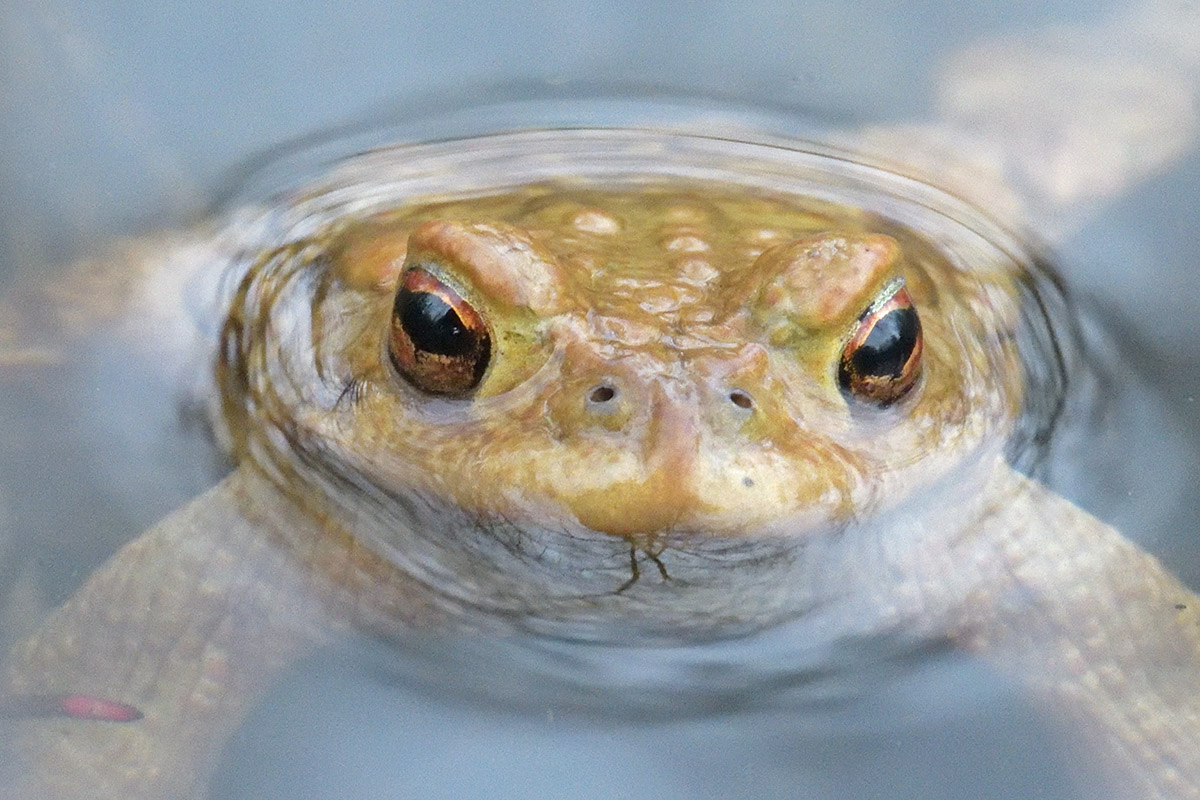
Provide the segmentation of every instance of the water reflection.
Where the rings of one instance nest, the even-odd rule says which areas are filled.
[[[1088,796],[1086,773],[1060,745],[1061,731],[999,676],[946,650],[905,648],[894,641],[848,641],[829,651],[797,649],[797,630],[787,628],[741,642],[679,650],[645,650],[569,645],[542,640],[416,639],[321,656],[296,669],[263,703],[226,753],[216,797],[267,796],[299,791],[301,796],[350,797],[388,794],[447,797],[493,792],[515,798],[567,792],[571,797],[880,796],[939,798],[1035,796],[1057,798]]]
[[[1194,661],[1191,595],[1108,528],[1010,469],[1005,460],[1040,469],[1054,428],[1085,364],[1061,293],[1019,241],[971,207],[927,185],[819,150],[649,131],[538,131],[366,153],[268,203],[239,206],[227,227],[174,241],[166,251],[171,285],[217,315],[179,328],[163,313],[107,330],[153,366],[165,355],[185,365],[188,337],[222,341],[214,379],[190,382],[238,471],[127,549],[14,658],[7,726],[30,761],[17,781],[68,797],[94,780],[114,780],[126,797],[198,791],[215,768],[221,792],[262,791],[308,743],[302,734],[269,752],[298,711],[327,722],[355,707],[369,728],[420,763],[422,748],[453,740],[440,764],[473,760],[476,746],[458,739],[459,716],[469,709],[480,737],[516,725],[536,754],[547,714],[590,756],[579,767],[658,766],[658,735],[690,763],[728,737],[756,770],[743,780],[869,792],[885,785],[951,797],[998,756],[1007,778],[1072,797],[1115,776],[1132,793],[1172,789],[1189,774],[1188,687]],[[678,487],[706,473],[689,458],[732,452],[715,476],[746,472],[738,491],[771,485],[775,473],[737,450],[746,439],[806,466],[783,482],[797,494],[745,506],[710,495],[702,517],[681,504],[670,526],[631,533],[583,527],[573,485],[600,480],[567,458],[523,473],[528,453],[553,452],[548,443],[506,454],[500,432],[553,429],[552,445],[578,449],[575,413],[556,417],[555,390],[583,372],[586,332],[631,359],[659,337],[637,337],[636,311],[585,295],[605,266],[580,270],[581,284],[555,283],[547,263],[589,252],[582,238],[556,254],[557,238],[595,236],[598,218],[631,228],[655,214],[676,224],[683,213],[708,252],[752,217],[780,242],[701,285],[738,293],[726,315],[740,327],[716,328],[724,301],[714,292],[698,316],[673,319],[669,354],[687,352],[695,374],[716,374],[720,412],[678,412],[682,398],[702,410],[707,384],[670,377],[671,366],[636,374],[607,362],[580,378],[585,389],[607,379],[615,396],[639,397],[639,379],[680,419],[663,445]],[[858,406],[809,343],[824,335],[807,294],[788,299],[791,240],[807,260],[822,252],[827,228],[889,233],[908,257],[903,274],[928,342],[919,386],[887,407]],[[413,393],[388,366],[386,333],[398,273],[416,268],[436,274],[505,325],[511,319],[465,276],[525,299],[508,303],[533,314],[528,342],[550,317],[566,319],[538,360],[483,373],[504,385],[468,402]],[[34,720],[14,701],[74,695],[129,704],[146,718],[126,725]],[[898,285],[885,260],[842,311],[844,327],[882,307]],[[278,683],[273,670],[354,630],[374,632],[385,644],[351,639]],[[1137,738],[1162,720],[1179,728],[1163,749],[1114,750],[1109,737]],[[740,348],[764,329],[781,357],[748,371]],[[488,251],[499,218],[535,232]],[[510,252],[522,253],[521,284],[498,284]],[[657,775],[673,785],[715,772],[711,765]],[[411,717],[438,720],[418,746],[410,748]],[[655,454],[653,424],[622,450]],[[315,787],[359,777],[323,767],[312,773]],[[912,763],[951,743],[952,755],[927,771]],[[596,304],[573,318],[557,293]],[[306,688],[344,659],[331,688]],[[615,750],[592,751],[589,739],[615,734]],[[1114,675],[1137,685],[1129,696],[1107,688]],[[573,464],[567,491],[545,478]],[[623,322],[588,329],[599,308]],[[827,346],[830,366],[844,344],[836,330]],[[389,209],[433,194],[416,213]],[[245,769],[245,762],[278,762],[280,772]],[[710,352],[736,354],[726,375]],[[392,709],[405,723],[380,723],[378,709]],[[954,733],[967,728],[981,738],[964,747]],[[640,250],[618,251],[636,274]],[[786,196],[807,198],[798,209],[776,207]],[[1152,709],[1149,719],[1124,714],[1129,705]],[[504,423],[471,434],[490,414]],[[585,753],[567,747],[555,767]],[[609,431],[636,431],[636,416]],[[605,497],[618,506],[633,488]],[[465,627],[487,635],[446,636]]]
[[[383,624],[385,640],[342,639],[284,675],[236,730],[217,771],[218,796],[459,796],[503,789],[513,796],[638,796],[1098,796],[1111,760],[1103,750],[1073,748],[1080,724],[1028,694],[1028,662],[1014,673],[962,658],[947,647],[945,620],[925,619],[927,596],[880,596],[836,570],[815,579],[839,597],[866,588],[867,608],[850,603],[735,641],[652,649],[602,625],[563,625],[562,615],[514,635],[460,638],[405,634]],[[1176,334],[1190,328],[1190,246],[1171,225],[1195,175],[1157,183],[1073,240],[1064,239],[1092,210],[1190,145],[1194,120],[1189,10],[1150,3],[1128,8],[1084,35],[1057,30],[1039,44],[1051,58],[1020,57],[1007,82],[993,66],[1013,57],[1009,45],[962,54],[939,79],[936,131],[976,133],[968,170],[949,170],[934,146],[931,163],[888,130],[875,142],[1001,215],[1006,210],[1062,243],[1076,282],[1109,298],[1084,317],[1085,347],[1070,342],[1071,394],[1064,412],[1053,358],[1026,363],[1045,386],[1028,394],[1027,425],[1009,447],[1009,456],[1156,552],[1182,553],[1194,580],[1195,428],[1168,406],[1187,401],[1196,354]],[[7,451],[0,467],[0,585],[22,587],[7,596],[1,634],[9,641],[28,631],[44,608],[65,599],[113,545],[81,528],[132,533],[185,500],[228,468],[199,437],[178,432],[179,378],[207,371],[169,347],[149,355],[142,332],[117,332],[118,347],[84,319],[73,362],[46,372],[5,370],[0,413]],[[1141,635],[1164,623],[1101,597],[1070,608],[1069,619],[1131,623],[1094,649],[1075,641],[1081,659],[1065,664],[1075,686],[1140,673],[1103,659],[1127,639],[1153,674],[1191,675],[1194,664]],[[762,590],[785,576],[789,601],[808,575],[766,570],[737,597],[714,590],[691,610],[720,629],[712,608],[733,605],[752,617],[773,606]],[[410,123],[398,139],[441,137],[489,126],[488,112]],[[1052,607],[1056,592],[1007,591],[989,611],[1009,621]],[[986,197],[974,193],[994,176],[978,166],[1011,157],[1020,192]],[[518,124],[632,120],[599,103],[590,117],[564,105]],[[653,620],[664,583],[649,560],[647,574],[625,597]],[[922,621],[882,636],[850,636],[846,620],[869,630],[898,605]],[[868,548],[842,554],[865,574],[890,574],[904,559]],[[30,551],[12,532],[29,530],[69,559],[22,570]],[[598,583],[621,585],[626,552],[605,552]],[[665,115],[720,127],[728,120],[713,106]],[[1057,155],[1080,146],[1092,153],[1078,182]],[[1039,648],[1054,652],[1060,630],[1017,626]],[[845,72],[885,93],[912,77],[871,81],[869,65]],[[21,319],[21,329],[43,331],[37,310],[63,299],[39,297]],[[81,207],[115,186],[111,181],[77,201],[68,224],[91,224]],[[1077,313],[1052,294],[1048,316],[1066,329]],[[1019,644],[972,639],[959,629],[959,646],[1023,650]],[[1043,568],[1075,563],[1079,551],[1050,549]],[[288,222],[256,208],[241,220],[285,227]],[[807,98],[841,98],[824,74]],[[1012,490],[1049,519],[1040,494],[1023,487]],[[809,604],[785,603],[771,622],[812,611]],[[1118,146],[1142,125],[1154,146]],[[284,160],[279,169],[285,181],[315,169]],[[1069,576],[1056,586],[1074,591],[1104,582]],[[904,28],[903,63],[922,32]],[[644,55],[662,50],[657,29],[642,42]],[[161,178],[186,189],[173,159]],[[230,287],[200,286],[195,295],[224,297]],[[492,608],[540,608],[518,588],[519,602]],[[1043,448],[1047,421],[1058,419],[1051,451]],[[446,582],[425,559],[425,584]],[[436,171],[427,177],[435,190],[472,190],[448,187]],[[675,619],[664,617],[660,640],[678,632]],[[375,200],[352,192],[341,196],[350,207]],[[796,27],[780,24],[776,30],[794,47]],[[1014,86],[1037,102],[1009,102]],[[856,59],[875,46],[842,48]],[[566,633],[607,644],[561,641]],[[145,605],[169,606],[170,593]],[[192,405],[191,420],[210,412]],[[209,651],[206,669],[222,665]]]
[[[988,457],[1003,447],[1018,463],[1033,464],[1062,401],[1064,356],[1046,311],[1063,309],[1056,289],[996,226],[930,187],[816,152],[644,131],[542,131],[383,150],[348,161],[290,204],[249,225],[251,244],[235,249],[235,292],[219,363],[223,428],[239,461],[254,461],[297,503],[357,520],[352,532],[446,601],[532,625],[538,620],[604,624],[608,613],[677,636],[687,631],[753,629],[814,604],[804,593],[769,588],[809,584],[820,557],[791,550],[823,547],[824,532],[892,513],[906,492],[927,491],[947,469],[988,470]],[[842,396],[824,369],[844,346],[837,331],[779,379],[791,387],[784,396],[747,367],[764,354],[747,342],[775,329],[807,346],[818,323],[754,308],[777,285],[794,248],[784,244],[830,230],[886,233],[900,244],[909,291],[923,311],[930,353],[919,391],[889,410]],[[483,253],[494,293],[506,268],[491,248],[537,253],[516,280],[534,327],[477,288],[465,294],[493,316],[499,353],[472,401],[414,393],[380,358],[398,272],[426,267],[461,288],[476,278],[450,271],[466,253]],[[647,450],[656,435],[643,419],[662,401],[696,417],[670,438],[668,482],[660,486],[651,471],[630,479],[616,453]],[[690,224],[713,263],[699,282],[675,286],[658,241],[683,212],[705,220]],[[629,411],[577,413],[571,399],[601,381],[622,385]],[[528,229],[541,238],[493,244],[452,228],[428,228],[459,220]],[[610,245],[571,226],[580,213],[613,215],[621,237]],[[646,294],[668,290],[695,299],[675,317],[640,306]],[[873,278],[836,325],[848,325],[888,283],[890,272]],[[735,430],[801,465],[788,473],[729,435]],[[726,395],[736,384],[762,409],[725,419]],[[628,574],[640,564],[672,577],[654,596]],[[605,525],[628,526],[647,504],[663,519],[614,538]],[[799,309],[810,302],[812,269],[804,260],[795,268]],[[698,499],[737,478],[739,496]],[[438,186],[434,203],[389,210]],[[805,197],[797,209],[778,204],[779,191]],[[739,575],[734,583],[708,580],[721,570]],[[692,598],[661,601],[685,585]],[[623,265],[605,284],[605,263]],[[533,188],[493,192],[531,179]],[[727,463],[734,479],[706,464]],[[673,455],[691,446],[701,457]],[[921,236],[937,237],[938,253]]]

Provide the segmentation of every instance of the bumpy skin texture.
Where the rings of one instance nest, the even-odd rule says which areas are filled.
[[[349,627],[489,627],[491,618],[531,618],[570,629],[603,624],[719,636],[807,613],[811,628],[835,637],[901,634],[913,641],[947,641],[990,662],[1078,724],[1080,750],[1117,797],[1190,797],[1200,784],[1200,601],[1113,530],[1010,470],[1000,454],[1020,404],[1018,271],[1009,264],[958,264],[912,232],[862,211],[730,186],[662,183],[628,188],[533,186],[492,196],[411,205],[322,231],[253,263],[228,307],[217,370],[227,439],[240,466],[224,482],[126,547],[9,659],[3,692],[10,697],[82,693],[132,704],[146,716],[126,725],[35,718],[18,723],[7,797],[201,797],[222,745],[279,667]],[[489,327],[494,352],[478,387],[460,397],[430,396],[398,376],[388,356],[395,289],[411,268],[432,273],[474,307]],[[859,402],[838,386],[837,359],[860,319],[901,278],[922,318],[923,369],[914,388],[886,409]],[[630,580],[629,557],[650,573]],[[598,385],[615,390],[606,401],[593,399]]]
[[[252,291],[239,298],[222,340],[258,368],[259,392],[235,364],[222,368],[231,446],[243,464],[220,485],[161,522],[121,552],[7,659],[0,698],[78,693],[130,703],[146,715],[136,724],[104,724],[65,719],[5,720],[0,791],[4,797],[200,797],[221,747],[277,668],[349,626],[461,625],[463,604],[572,624],[584,609],[599,620],[663,615],[665,626],[717,631],[810,608],[810,629],[841,636],[902,634],[916,640],[947,640],[1015,678],[1079,736],[1078,769],[1119,798],[1200,797],[1200,601],[1118,533],[1010,470],[996,450],[1020,397],[1008,377],[1011,284],[1003,274],[964,286],[935,264],[923,293],[920,269],[906,274],[929,335],[930,371],[894,426],[858,433],[835,388],[832,359],[856,308],[896,266],[887,256],[870,261],[885,270],[862,284],[804,280],[812,271],[787,269],[787,243],[825,230],[797,220],[813,211],[696,191],[693,205],[718,218],[668,219],[631,195],[620,209],[542,216],[517,194],[491,202],[482,220],[469,203],[378,219],[319,243],[340,272],[326,318],[350,320],[312,340],[315,353],[283,351]],[[1107,20],[987,42],[954,55],[935,77],[933,121],[856,133],[853,141],[1041,236],[1062,237],[1094,206],[1181,156],[1196,140],[1200,13],[1182,3],[1129,3]],[[42,333],[52,322],[93,337],[92,314],[106,297],[131,324],[117,346],[163,348],[176,369],[194,366],[171,348],[196,332],[211,344],[219,330],[178,330],[179,277],[212,266],[207,233],[138,243],[120,259],[87,263],[59,288],[74,295],[0,314],[0,370],[35,369],[61,358]],[[503,326],[491,372],[466,408],[422,398],[398,383],[384,356],[391,291],[410,244],[444,262],[445,276]],[[625,241],[606,219],[615,215],[643,229],[641,252],[660,285],[628,284],[625,303],[596,312],[620,285],[590,286],[587,276]],[[764,532],[803,540],[805,559],[781,579],[756,559],[689,558],[697,540],[755,540]],[[984,298],[992,305],[960,365],[940,334],[964,331],[945,321]],[[620,378],[627,406],[598,419],[581,399],[596,382]],[[704,292],[710,270],[758,280],[754,293]],[[306,444],[356,480],[335,483],[293,455]],[[366,499],[405,493],[429,505],[428,515],[369,507]],[[782,228],[781,249],[760,264],[747,251],[762,228]],[[837,211],[837,228],[868,250],[877,227]],[[435,540],[388,539],[386,522],[424,522]],[[502,540],[502,549],[436,548],[450,534]],[[406,544],[447,565],[439,575],[401,559]],[[428,588],[455,579],[485,594],[465,601]],[[583,264],[567,265],[588,235],[603,245]],[[805,303],[806,288],[825,298],[850,285],[845,304]],[[944,457],[906,472],[909,455],[934,450]],[[753,398],[753,415],[730,400],[731,383]],[[819,480],[798,482],[795,458],[808,459]],[[643,565],[642,579],[626,586],[630,549]],[[537,562],[533,552],[561,555],[561,569]],[[688,341],[680,329],[697,323],[708,338]],[[165,263],[188,269],[134,271],[129,266]],[[804,597],[771,601],[781,584]],[[217,297],[215,274],[200,295]],[[654,558],[672,575],[659,581]],[[471,271],[483,259],[499,270]],[[498,441],[496,430],[525,431]]]
[[[617,620],[698,632],[736,631],[806,611],[808,632],[949,642],[1017,680],[1078,738],[1076,772],[1116,798],[1200,798],[1200,600],[1116,532],[1011,470],[998,452],[1021,396],[1012,344],[1013,274],[963,276],[901,234],[899,263],[870,237],[899,233],[844,211],[692,187],[689,213],[636,193],[608,200],[544,188],[526,194],[409,209],[324,235],[301,273],[328,289],[307,348],[271,337],[305,328],[286,274],[250,283],[232,306],[224,329],[183,330],[177,309],[161,300],[207,268],[200,297],[218,297],[209,232],[137,244],[121,258],[87,264],[59,288],[75,295],[0,313],[0,369],[32,370],[61,358],[41,332],[55,323],[86,339],[96,334],[90,311],[120,284],[118,347],[161,348],[177,370],[191,369],[174,344],[195,335],[235,355],[218,369],[230,448],[242,464],[226,480],[131,543],[7,658],[0,699],[78,693],[132,704],[145,718],[113,725],[67,719],[5,720],[0,797],[201,797],[222,746],[278,667],[351,626],[485,627],[491,612],[569,626]],[[855,133],[854,142],[1012,222],[1054,239],[1076,227],[1089,209],[1174,160],[1195,143],[1200,17],[1193,8],[1154,1],[1130,5],[1099,24],[986,43],[954,55],[936,76],[934,121]],[[410,249],[429,255],[440,274],[499,325],[495,360],[476,395],[464,403],[429,400],[398,381],[385,354],[392,291]],[[834,384],[836,352],[865,299],[901,271],[925,323],[929,361],[920,386],[881,423],[851,412]],[[846,250],[874,253],[861,281],[788,267],[790,255],[829,248],[793,243],[832,229],[848,235]],[[621,382],[616,414],[589,411],[586,394],[602,381]],[[625,286],[605,260],[643,264]],[[780,573],[761,550],[804,555]],[[752,398],[752,413],[731,400],[735,388]],[[630,584],[630,553],[643,575]],[[713,290],[749,282],[754,291]],[[130,264],[182,267],[133,271]]]
[[[6,687],[14,696],[81,693],[100,698],[120,698],[145,716],[134,723],[90,723],[67,719],[21,721],[12,726],[19,751],[7,753],[4,797],[92,797],[131,798],[200,797],[223,743],[241,722],[248,707],[275,671],[314,647],[332,640],[351,618],[367,626],[384,619],[387,626],[437,623],[439,614],[397,583],[395,573],[375,556],[298,512],[251,470],[236,473],[138,538],[92,577],[82,591],[54,614],[41,633],[14,651]]]
[[[1067,502],[1019,478],[1024,504],[994,510],[996,527],[1004,533],[992,543],[995,562],[1004,565],[1006,578],[995,576],[984,596],[972,593],[967,630],[955,638],[970,649],[992,659],[1057,702],[1081,730],[1083,764],[1095,769],[1114,797],[1186,798],[1200,795],[1200,603],[1197,597],[1111,528],[1096,523]],[[1026,524],[1022,513],[1037,514],[1037,525]]]

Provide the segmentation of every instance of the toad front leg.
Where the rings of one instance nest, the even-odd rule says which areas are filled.
[[[1110,527],[1001,463],[996,469],[976,532],[949,552],[956,575],[924,578],[933,605],[946,596],[947,585],[961,584],[954,641],[1028,687],[1035,697],[1046,699],[1064,728],[1081,745],[1076,752],[1080,779],[1113,788],[1107,796],[1125,798],[1200,798],[1200,599],[1147,554]]]
[[[63,715],[3,722],[17,751],[5,760],[15,766],[0,787],[0,796],[16,798],[201,798],[224,744],[278,669],[342,631],[353,607],[370,613],[405,616],[420,612],[389,588],[377,561],[341,538],[327,537],[254,473],[244,468],[125,547],[28,641],[18,647],[9,659],[4,691],[11,703],[23,698],[76,698],[117,703],[141,713],[143,718],[120,724],[82,720]],[[363,586],[381,587],[375,599],[363,604]]]

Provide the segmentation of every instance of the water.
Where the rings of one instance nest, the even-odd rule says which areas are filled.
[[[849,642],[835,651],[793,652],[784,629],[771,636],[688,650],[593,649],[537,639],[343,641],[293,667],[256,708],[221,756],[216,796],[532,796],[1083,797],[1089,764],[1060,748],[1061,730],[1004,677],[936,650],[911,652],[905,643]],[[1196,285],[1191,194],[1199,164],[1192,156],[1114,200],[1052,248],[1083,314],[1096,381],[1085,380],[1045,473],[1053,484],[1157,554],[1194,586],[1200,585],[1200,556],[1194,532],[1197,379],[1200,350],[1187,339]],[[9,534],[2,575],[7,585],[23,581],[50,603],[61,601],[122,540],[204,487],[223,467],[201,434],[178,423],[174,378],[100,349],[60,393],[24,376],[2,400],[6,438],[3,484],[11,531],[36,531],[31,540]],[[45,144],[27,130],[4,158],[11,194],[36,197],[37,214],[5,208],[10,260],[32,270],[62,254],[87,252],[92,234],[127,228],[129,219],[186,218],[209,199],[246,184],[215,177],[234,157],[285,138],[338,120],[361,119],[371,101],[389,96],[375,82],[376,67],[330,72],[338,87],[370,86],[365,100],[337,107],[238,100],[237,81],[227,81],[227,109],[263,108],[223,118],[220,135],[203,139],[199,122],[183,112],[167,126],[177,137],[123,145],[150,168],[101,171],[108,158],[89,159],[95,139]],[[930,43],[912,11],[860,15],[851,27],[840,8],[804,12],[811,27],[778,25],[767,10],[733,24],[720,35],[661,13],[651,21],[688,31],[714,53],[694,80],[705,89],[737,94],[703,110],[759,108],[758,126],[780,131],[780,118],[838,125],[853,117],[873,122],[928,113],[928,65],[912,59],[917,43],[948,49],[989,29],[1008,30],[1042,20],[983,13],[980,24],[946,16],[944,42]],[[685,72],[694,58],[653,44],[660,39],[594,12],[576,24],[652,64],[655,77]],[[420,113],[395,125],[399,138],[456,135],[513,111],[453,114],[457,97],[416,103]],[[99,58],[100,74],[153,58],[101,13],[62,6],[60,20],[114,44],[115,59]],[[361,128],[333,137],[331,146],[273,160],[264,183],[304,173],[339,150],[354,150],[379,132]],[[551,103],[517,124],[628,120],[628,102]],[[472,68],[432,77],[446,43],[487,38],[450,25],[448,11],[414,50],[425,58],[423,80],[453,83]],[[498,78],[576,76],[588,60],[557,49],[545,65],[516,60]],[[329,41],[356,29],[350,16],[317,42],[297,42],[299,23],[281,23],[266,46],[338,52]],[[30,155],[56,149],[79,182],[48,180]],[[192,39],[219,73],[217,41],[236,52],[238,37],[211,32]],[[509,36],[504,47],[539,44],[550,21]],[[148,91],[175,97],[182,78],[168,70]],[[763,99],[785,85],[784,103],[818,110],[798,116]],[[770,29],[802,30],[813,56],[789,37],[764,37]],[[177,42],[170,25],[159,20],[150,42]],[[880,42],[886,42],[879,63],[854,57]],[[778,74],[777,59],[786,52],[799,77]],[[383,37],[366,63],[395,52],[387,37]],[[693,121],[704,114],[672,107],[666,115]],[[287,79],[265,80],[279,100]],[[67,201],[72,191],[103,202]],[[608,60],[600,76],[618,73]],[[721,73],[737,64],[736,80]]]
[[[576,797],[855,796],[946,797],[1077,796],[1063,775],[1050,724],[999,685],[989,690],[989,677],[933,652],[902,660],[865,648],[847,648],[835,676],[789,663],[784,684],[720,663],[698,673],[679,669],[672,674],[673,688],[637,694],[621,667],[647,673],[656,659],[619,653],[603,655],[608,688],[573,696],[513,652],[513,644],[445,642],[426,653],[435,663],[420,664],[389,649],[370,659],[328,657],[303,665],[273,694],[228,751],[217,797],[268,796],[293,790],[306,797],[406,796],[451,797],[486,789],[500,797],[535,797],[550,792]],[[713,648],[734,664],[761,661],[761,641],[742,647]],[[508,702],[496,702],[496,673],[509,672]],[[475,680],[488,675],[490,682],[482,692]],[[739,690],[711,691],[726,682]],[[447,679],[446,663],[458,665]]]

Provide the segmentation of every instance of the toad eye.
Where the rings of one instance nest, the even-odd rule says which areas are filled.
[[[854,330],[841,355],[837,379],[843,392],[881,407],[888,406],[899,399],[911,389],[919,375],[923,343],[920,321],[911,299],[902,282],[898,282],[896,288],[880,302],[875,303],[856,321]]]
[[[412,267],[403,274],[395,299],[390,326],[389,354],[396,369],[414,387],[430,393],[463,397],[478,385],[489,363],[491,347],[490,337],[486,324],[478,312],[454,290],[424,269]]]

